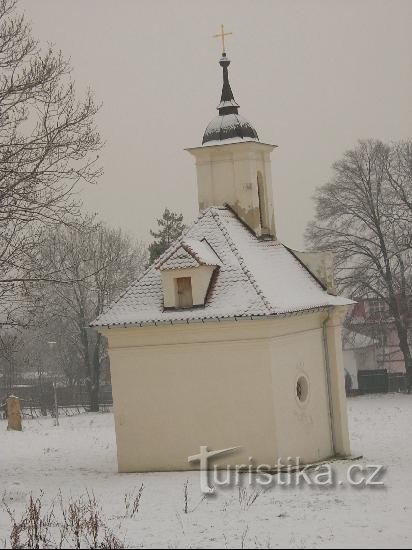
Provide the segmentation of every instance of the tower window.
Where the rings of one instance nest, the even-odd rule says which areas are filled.
[[[259,170],[257,173],[257,181],[259,204],[260,222],[262,233],[267,233],[269,229],[268,225],[267,214],[266,200],[264,184],[262,173]]]
[[[180,277],[175,279],[176,283],[176,287],[177,299],[176,301],[177,307],[184,308],[188,308],[193,306],[193,301],[192,288],[191,277]]]

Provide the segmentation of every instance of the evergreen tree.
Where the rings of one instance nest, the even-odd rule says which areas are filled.
[[[166,207],[161,218],[157,219],[158,231],[150,230],[150,233],[154,240],[149,246],[150,263],[153,263],[159,256],[165,252],[172,242],[180,237],[185,228],[183,221],[183,215],[172,212]]]

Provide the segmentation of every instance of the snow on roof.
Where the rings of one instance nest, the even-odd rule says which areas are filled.
[[[177,269],[195,267],[199,265],[216,266],[220,266],[221,263],[218,257],[205,239],[201,241],[193,238],[184,238],[169,249],[170,253],[163,257],[155,264],[157,269],[163,270],[170,269]]]
[[[205,130],[202,142],[204,147],[212,143],[234,143],[238,141],[259,141],[258,136],[256,131],[249,121],[239,114],[233,113],[228,114],[220,114],[210,121]]]
[[[206,239],[200,240],[195,239],[191,238],[183,238],[182,245],[186,250],[190,251],[199,262],[202,265],[216,266],[221,265],[219,258],[213,249],[209,244]]]
[[[170,256],[164,259],[160,264],[156,264],[156,267],[161,270],[174,269],[180,269],[196,267],[200,265],[196,258],[187,251],[186,249],[181,246],[179,246]]]
[[[223,139],[225,140],[213,140],[203,143],[202,147],[214,146],[219,145],[224,145],[243,142],[259,142],[259,140],[255,138],[248,137],[244,138],[237,136],[238,137]]]
[[[189,322],[235,318],[265,317],[333,306],[353,304],[350,299],[329,295],[312,275],[286,247],[274,240],[260,240],[245,226],[229,208],[211,207],[201,213],[196,221],[172,247],[134,283],[126,291],[119,299],[108,307],[91,325],[96,327],[152,324],[156,323]],[[163,294],[159,266],[185,244],[188,248],[193,247],[199,253],[199,242],[212,248],[220,262],[220,267],[203,308],[183,309],[163,309]]]

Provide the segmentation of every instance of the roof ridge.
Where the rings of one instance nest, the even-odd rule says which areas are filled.
[[[240,267],[252,285],[260,299],[268,310],[269,313],[271,313],[273,309],[271,304],[264,294],[262,290],[257,283],[252,273],[246,266],[245,260],[241,254],[230,236],[228,231],[223,225],[223,224],[219,218],[219,213],[212,211],[212,215],[216,223],[223,234],[230,248],[235,255],[239,262]],[[228,208],[224,210],[229,211],[233,214]]]

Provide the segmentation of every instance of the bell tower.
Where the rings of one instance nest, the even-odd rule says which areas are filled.
[[[260,142],[257,132],[251,123],[239,114],[239,106],[235,99],[230,85],[228,68],[231,63],[224,50],[219,62],[223,72],[223,83],[220,103],[217,108],[218,114],[207,126],[203,136],[202,146],[186,150],[195,157],[196,164],[199,211],[211,206],[228,206],[233,209],[242,221],[259,237],[276,238],[272,184],[270,154],[276,146]],[[226,36],[222,28],[221,36]]]

